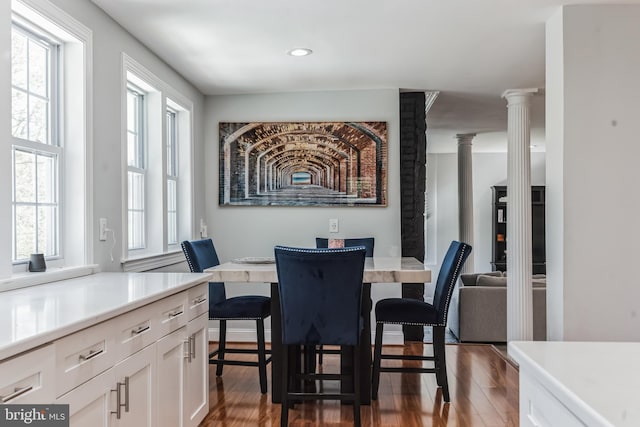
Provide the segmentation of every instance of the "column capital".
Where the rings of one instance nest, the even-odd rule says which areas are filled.
[[[456,134],[456,137],[459,145],[471,145],[473,139],[476,135],[476,133],[467,133],[463,134]]]
[[[540,89],[536,88],[527,88],[523,89],[508,89],[502,94],[502,98],[507,100],[508,105],[528,103],[530,98],[534,95],[540,93]]]

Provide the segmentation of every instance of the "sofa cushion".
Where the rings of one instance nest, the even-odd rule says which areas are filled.
[[[477,281],[477,277],[481,275],[499,277],[503,276],[501,271],[494,271],[492,272],[482,273],[460,274],[460,280],[464,286],[475,286]]]
[[[478,275],[476,282],[476,286],[485,286],[502,287],[506,287],[507,283],[507,277],[498,277],[487,275]]]

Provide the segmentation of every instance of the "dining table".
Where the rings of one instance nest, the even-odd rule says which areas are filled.
[[[362,307],[363,329],[360,341],[361,356],[360,363],[360,371],[362,404],[370,404],[371,392],[371,326],[370,315],[372,307],[371,296],[371,284],[418,283],[427,283],[431,281],[431,271],[418,259],[411,257],[366,257],[363,278]],[[272,403],[281,403],[282,386],[280,382],[282,365],[282,351],[281,322],[277,272],[274,259],[270,257],[244,257],[204,270],[211,275],[211,281],[216,282],[235,283],[270,283],[271,301],[271,335]],[[349,357],[341,357],[341,370],[352,370],[351,362]],[[342,387],[348,390],[351,385],[343,383]]]

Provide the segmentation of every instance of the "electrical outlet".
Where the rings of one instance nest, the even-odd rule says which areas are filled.
[[[100,218],[99,221],[99,240],[102,241],[106,241],[107,239],[107,219],[105,218]]]
[[[332,233],[338,233],[339,231],[339,226],[338,219],[336,218],[331,218],[333,219],[329,219],[329,232]]]

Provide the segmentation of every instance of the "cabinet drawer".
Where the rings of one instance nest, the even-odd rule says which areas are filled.
[[[132,312],[120,316],[113,320],[117,326],[115,338],[117,350],[116,351],[116,360],[120,361],[134,353],[155,342],[160,336],[159,320],[162,309],[160,304],[156,302],[140,308]]]
[[[43,404],[52,403],[55,397],[54,382],[54,345],[50,344],[39,349],[33,350],[0,363],[0,404]]]
[[[56,397],[94,377],[114,365],[116,358],[115,334],[117,319],[113,319],[80,331],[56,341],[55,346],[56,360]]]
[[[158,324],[158,337],[164,336],[186,325],[188,317],[187,290],[178,294],[165,298],[158,302],[157,316],[156,317]]]
[[[208,311],[208,283],[204,283],[188,290],[187,292],[188,304],[188,320],[190,321],[196,318],[202,314]]]
[[[520,425],[530,427],[549,427],[555,425],[566,427],[584,427],[585,424],[580,421],[567,407],[538,382],[527,375],[521,375],[520,392]]]

